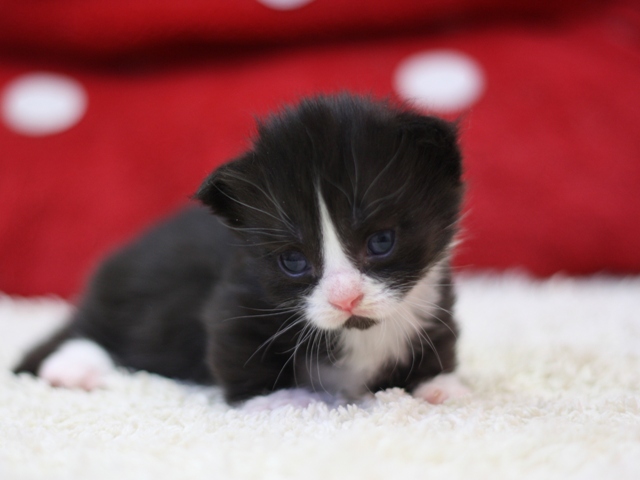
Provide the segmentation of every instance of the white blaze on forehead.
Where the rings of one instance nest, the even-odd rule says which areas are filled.
[[[309,319],[318,327],[325,329],[333,329],[340,328],[349,317],[347,313],[336,308],[332,304],[339,304],[364,294],[366,299],[367,292],[363,292],[364,287],[361,273],[352,263],[347,256],[338,236],[337,232],[321,194],[318,191],[318,201],[320,218],[322,250],[322,276],[317,286],[307,300],[307,314]]]
[[[329,303],[333,305],[342,305],[362,295],[362,276],[360,272],[351,262],[345,253],[322,196],[318,192],[323,248],[323,275],[320,285]]]
[[[330,303],[341,303],[342,300],[349,299],[359,296],[362,292],[362,276],[359,271],[351,262],[345,253],[339,238],[324,201],[322,195],[318,194],[318,203],[320,207],[320,221],[322,232],[322,246],[323,272],[320,286]]]
[[[331,219],[322,195],[318,192],[319,210],[321,222],[321,227],[323,255],[323,277],[337,273],[351,273],[359,277],[360,273],[353,265],[345,253],[336,231],[335,227]]]

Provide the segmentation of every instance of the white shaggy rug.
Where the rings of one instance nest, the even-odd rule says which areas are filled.
[[[109,388],[91,393],[54,389],[29,376],[15,378],[8,370],[21,351],[56,325],[69,311],[68,305],[56,299],[19,299],[0,296],[0,479],[28,479],[332,479],[456,479],[461,478],[620,479],[640,478],[640,278],[621,279],[599,278],[580,280],[557,278],[539,283],[515,276],[462,279],[459,286],[458,314],[463,330],[460,346],[462,376],[474,391],[473,396],[435,407],[421,402],[398,390],[384,391],[358,405],[333,408],[319,401],[305,408],[286,406],[270,411],[254,412],[226,407],[217,389],[186,386],[150,374],[117,374]]]

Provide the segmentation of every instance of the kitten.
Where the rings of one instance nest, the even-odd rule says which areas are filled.
[[[365,392],[400,386],[433,404],[466,392],[454,375],[457,328],[451,312],[454,304],[449,263],[462,200],[461,161],[454,127],[445,121],[357,96],[342,95],[312,98],[272,116],[258,126],[258,133],[249,152],[212,172],[194,196],[207,207],[190,208],[152,230],[108,259],[96,273],[70,325],[28,354],[15,371],[37,374],[53,385],[90,389],[100,386],[113,364],[179,379],[220,385],[230,404],[280,389],[299,387],[357,398]]]

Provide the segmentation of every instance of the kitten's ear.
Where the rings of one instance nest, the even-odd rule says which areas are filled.
[[[246,173],[246,168],[250,160],[248,155],[232,161],[219,167],[210,174],[203,182],[193,198],[201,202],[212,210],[214,214],[220,217],[232,226],[238,226],[242,224],[242,219],[241,210],[242,202],[238,197],[241,195],[243,188],[246,188],[241,179]]]
[[[423,115],[412,112],[406,112],[401,115],[401,122],[403,133],[414,146],[430,155],[438,157],[438,163],[445,174],[459,181],[462,175],[462,162],[458,142],[458,127],[456,123],[449,122],[438,117]]]

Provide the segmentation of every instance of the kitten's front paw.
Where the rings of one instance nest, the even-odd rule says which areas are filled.
[[[45,359],[38,371],[38,376],[54,387],[79,388],[89,391],[104,386],[106,377],[114,368],[114,364],[107,352],[94,342],[82,338],[65,342],[58,350]]]
[[[437,376],[432,379],[421,384],[412,393],[414,397],[423,399],[432,404],[440,404],[448,400],[462,397],[470,394],[471,392],[458,378],[454,373],[442,374]]]

